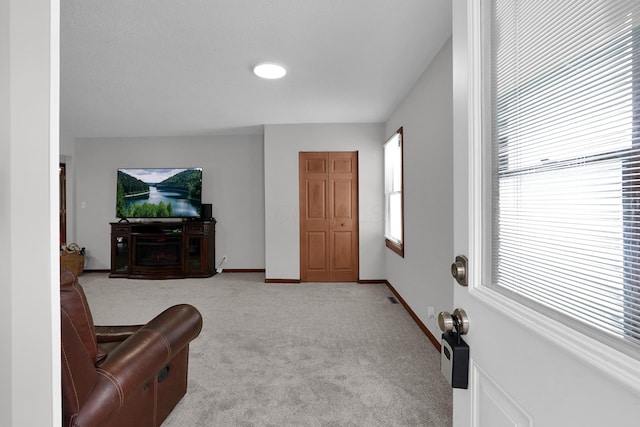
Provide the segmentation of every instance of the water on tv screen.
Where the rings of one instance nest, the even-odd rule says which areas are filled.
[[[118,169],[117,174],[116,214],[117,218],[195,218],[200,216],[201,204],[202,168],[151,168],[135,169]]]

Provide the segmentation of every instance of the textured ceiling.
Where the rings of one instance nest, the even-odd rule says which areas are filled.
[[[451,0],[61,0],[61,130],[63,135],[73,137],[126,137],[261,133],[263,124],[289,123],[384,122],[413,85],[451,33]],[[286,66],[288,73],[282,80],[262,80],[253,75],[251,67],[262,61],[274,61]]]

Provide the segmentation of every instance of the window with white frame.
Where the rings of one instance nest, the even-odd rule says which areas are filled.
[[[491,0],[491,114],[484,117],[490,127],[493,150],[492,266],[491,282],[494,286],[571,323],[632,353],[640,349],[640,3],[636,0],[586,1],[568,3],[551,1]]]
[[[404,216],[403,212],[404,208],[403,189],[403,138],[402,127],[388,139],[384,145],[385,190],[385,236],[386,246],[401,256],[404,256]]]

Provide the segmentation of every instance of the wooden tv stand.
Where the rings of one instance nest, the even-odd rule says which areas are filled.
[[[109,277],[153,279],[187,278],[192,277],[209,277],[215,274],[215,219],[207,221],[198,220],[166,222],[123,222],[111,223],[111,271]]]

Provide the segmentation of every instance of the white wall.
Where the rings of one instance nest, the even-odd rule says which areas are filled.
[[[57,197],[58,123],[58,49],[59,4],[57,0],[0,0],[0,199],[0,228],[2,237],[0,245],[0,338],[0,426],[43,426],[60,425],[60,385],[59,313],[57,227],[57,204],[51,203]]]
[[[75,149],[75,138],[60,134],[59,151],[61,156],[65,156],[69,157],[73,156]]]
[[[223,268],[264,269],[264,180],[263,142],[261,134],[244,136],[231,136],[152,138],[77,139],[75,148],[76,192],[75,206],[77,230],[77,243],[87,249],[87,269],[110,269],[110,222],[118,221],[115,217],[116,171],[120,168],[151,167],[203,167],[203,203],[211,203],[216,221],[216,264],[225,254],[228,258]]]
[[[298,183],[299,178],[298,155],[299,151],[358,151],[359,167],[359,186],[360,280],[376,280],[385,278],[383,263],[383,241],[382,203],[383,187],[382,158],[383,124],[295,124],[291,125],[267,125],[264,132],[265,162],[265,199],[266,279],[298,280],[300,276],[299,202]]]
[[[452,66],[452,47],[450,38],[442,48],[416,84],[388,120],[385,127],[387,139],[399,128],[403,126],[404,174],[404,218],[405,254],[404,258],[385,248],[386,277],[425,325],[436,336],[440,336],[436,318],[428,319],[427,306],[433,306],[436,312],[453,310],[453,289],[451,283],[450,268],[453,250],[453,180],[452,169],[453,165]]]
[[[0,287],[0,336],[4,342],[9,342],[9,345],[0,346],[0,425],[11,425],[12,397],[11,389],[12,379],[11,361],[12,339],[12,288],[10,284],[12,268],[11,263],[11,239],[0,239],[0,280],[8,285]],[[11,123],[11,104],[10,100],[11,86],[9,61],[11,44],[10,39],[9,10],[10,0],[0,0],[0,197],[4,200],[9,200],[11,189],[10,145],[12,144],[10,127]],[[0,208],[0,235],[5,236],[11,236],[11,206],[7,203],[1,203]]]

